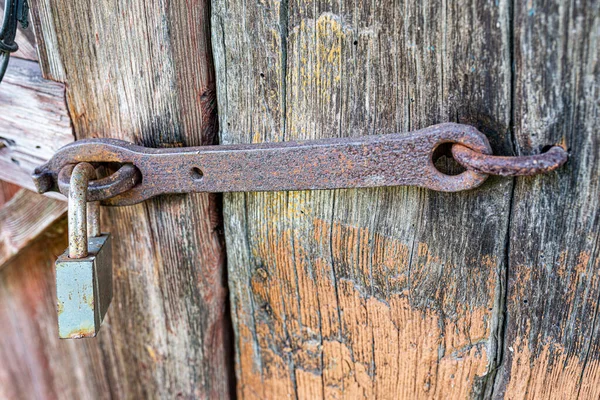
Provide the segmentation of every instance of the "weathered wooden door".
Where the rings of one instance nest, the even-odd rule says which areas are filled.
[[[274,1],[268,0],[118,1],[35,0],[32,6],[43,76],[64,83],[68,113],[76,137],[114,137],[154,147],[266,142],[404,132],[447,121],[471,124],[487,135],[496,155],[540,154],[548,145],[561,144],[570,150],[569,163],[554,173],[537,177],[490,178],[477,190],[449,194],[408,187],[322,191],[163,196],[132,207],[104,209],[103,223],[114,237],[114,299],[98,339],[68,342],[56,340],[52,262],[65,246],[64,221],[59,221],[0,270],[0,396],[8,398],[238,398],[408,398],[597,399],[600,395],[599,351],[600,245],[600,1],[460,1]],[[451,171],[457,166],[449,160],[440,167]]]

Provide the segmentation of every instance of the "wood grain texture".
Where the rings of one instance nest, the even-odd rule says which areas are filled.
[[[512,179],[490,179],[481,189],[464,193],[446,194],[410,188],[273,193],[226,194],[224,208],[231,301],[236,340],[236,366],[239,398],[464,398],[490,392],[498,356],[497,337],[502,327],[505,267],[505,246]],[[489,2],[384,1],[366,2],[214,0],[212,22],[222,143],[241,143],[402,132],[445,121],[470,122],[488,135],[497,154],[510,154],[510,7],[507,1]]]
[[[12,258],[22,250],[38,236],[57,220],[61,218],[67,211],[67,203],[63,201],[52,199],[24,189],[22,189],[12,197],[10,201],[0,207],[0,270]]]
[[[34,169],[48,160],[58,149],[74,140],[70,119],[65,101],[65,85],[43,79],[38,62],[14,58],[10,60],[10,65],[4,77],[0,91],[0,105],[2,109],[0,116],[0,179],[36,191],[31,175]]]
[[[2,206],[10,200],[21,188],[18,186],[7,182],[1,181],[0,182],[0,207]]]
[[[600,395],[600,326],[599,309],[600,287],[600,137],[597,129],[600,124],[600,3],[596,1],[556,1],[515,3],[514,22],[515,95],[514,102],[515,140],[519,154],[536,154],[549,144],[559,143],[569,147],[571,156],[566,167],[546,176],[518,179],[515,189],[510,227],[506,340],[504,346],[505,360],[498,378],[496,395],[508,399],[597,399]]]
[[[226,311],[225,260],[217,196],[190,195],[158,198],[137,206],[103,210],[103,229],[113,235],[114,295],[108,318],[95,340],[102,351],[94,361],[104,367],[91,370],[83,368],[78,371],[84,381],[92,381],[94,386],[106,383],[105,395],[115,398],[228,398],[232,379],[228,365],[229,331]],[[45,76],[67,82],[67,102],[77,138],[112,137],[154,147],[194,145],[212,142],[216,131],[216,108],[213,71],[208,30],[209,9],[206,1],[108,1],[104,2],[50,0],[31,2]],[[52,349],[43,349],[57,359],[66,357]],[[75,389],[66,383],[60,396]],[[51,60],[61,60],[59,72]],[[88,360],[70,360],[83,366]]]
[[[0,399],[87,399],[110,398],[109,382],[104,378],[107,374],[106,366],[103,362],[103,352],[112,347],[113,343],[90,340],[70,341],[57,339],[56,294],[54,275],[54,262],[67,246],[66,219],[62,219],[44,232],[39,238],[6,265],[0,272],[0,316],[2,335],[0,343]]]

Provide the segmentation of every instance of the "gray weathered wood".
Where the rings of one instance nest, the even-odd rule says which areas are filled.
[[[43,79],[38,63],[11,57],[10,65],[4,77],[0,90],[0,163],[0,180],[4,180],[35,191],[35,187],[30,176],[34,169],[48,160],[58,149],[74,140],[70,119],[65,101],[65,85]]]
[[[559,143],[569,147],[571,156],[566,167],[546,176],[518,179],[514,194],[510,227],[506,339],[504,346],[504,361],[498,377],[496,392],[498,398],[531,399],[598,399],[600,395],[600,323],[599,312],[600,276],[600,2],[592,0],[566,2],[554,0],[543,2],[516,2],[514,13],[514,58],[515,62],[514,99],[515,142],[519,154],[536,154],[549,144]]]
[[[28,330],[27,340],[22,342],[17,365],[25,370],[40,371],[34,363],[47,359],[53,360],[48,372],[31,378],[26,374],[5,373],[8,367],[0,367],[0,386],[10,394],[17,393],[27,398],[36,398],[49,387],[54,389],[48,396],[62,398],[99,397],[122,398],[227,398],[230,392],[231,380],[228,363],[229,336],[224,275],[225,262],[216,195],[165,196],[136,206],[103,210],[103,229],[113,234],[114,286],[113,301],[98,337],[90,342],[69,343],[68,347],[47,345],[54,342],[46,336],[56,334],[53,310],[35,316],[46,329],[42,331]],[[211,142],[216,132],[214,76],[210,51],[208,2],[202,1],[121,1],[42,0],[31,2],[45,76],[65,81],[67,105],[77,137],[113,137],[150,146],[198,145]],[[32,304],[15,303],[8,315],[28,312]],[[0,326],[0,336],[14,335],[15,324]],[[6,366],[14,352],[7,352],[0,365]],[[72,363],[63,376],[59,366]],[[38,296],[34,301],[47,302],[50,296]],[[60,72],[53,69],[57,64],[49,60],[60,60]],[[89,357],[81,347],[93,348]],[[60,384],[54,383],[60,373]],[[76,370],[76,377],[67,375]],[[77,349],[69,353],[64,348]],[[26,258],[17,258],[22,264]]]
[[[51,225],[65,214],[67,210],[67,203],[59,200],[48,198],[39,194],[23,189],[22,189],[12,197],[10,201],[3,205],[0,205],[0,270],[10,260],[34,240]]]
[[[307,192],[230,194],[225,196],[225,223],[232,308],[236,338],[236,368],[240,398],[463,398],[489,390],[497,360],[497,337],[502,327],[505,266],[505,246],[512,179],[490,179],[480,190],[446,195],[412,188]],[[216,0],[213,4],[213,31],[222,143],[241,143],[402,132],[446,121],[470,122],[488,135],[497,154],[511,154],[509,129],[511,100],[510,5],[507,1],[446,2],[430,1],[332,2]]]

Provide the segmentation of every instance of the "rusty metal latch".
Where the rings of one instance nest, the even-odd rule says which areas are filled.
[[[105,205],[121,206],[135,204],[155,196],[168,193],[260,191],[349,188],[412,185],[439,191],[454,192],[474,188],[482,184],[490,174],[507,176],[531,175],[553,171],[567,161],[567,151],[556,145],[543,154],[523,157],[494,157],[487,138],[473,126],[451,123],[444,123],[406,134],[395,134],[307,141],[241,145],[225,145],[161,149],[147,148],[112,139],[94,139],[77,141],[60,149],[48,163],[36,169],[33,178],[40,193],[57,190],[68,196],[70,175],[75,164],[86,162],[102,165],[117,164],[121,167],[109,177],[89,182],[88,201],[101,201]],[[451,144],[452,157],[467,170],[452,176],[440,172],[434,164],[434,155],[440,146]]]
[[[69,198],[69,249],[56,261],[57,305],[60,338],[94,337],[98,331],[112,296],[110,235],[99,232],[98,202],[118,206],[135,204],[155,196],[168,193],[256,191],[350,188],[385,186],[413,185],[440,191],[453,192],[474,188],[482,184],[490,174],[505,175],[530,175],[552,171],[567,161],[567,151],[557,146],[542,154],[524,157],[493,157],[487,138],[472,126],[446,123],[410,133],[294,142],[242,145],[227,145],[164,149],[145,148],[122,141],[109,139],[82,140],[66,146],[59,150],[48,163],[36,169],[33,177],[39,192],[58,190]],[[444,150],[466,169],[458,175],[446,175],[436,168],[434,158]],[[86,202],[90,202],[91,231],[89,244],[86,235]],[[104,178],[92,179],[97,176],[103,176],[106,169],[115,169],[113,173]]]

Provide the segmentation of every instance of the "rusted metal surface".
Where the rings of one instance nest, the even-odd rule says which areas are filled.
[[[136,167],[130,164],[124,164],[116,172],[100,179],[89,181],[87,198],[89,202],[97,201],[114,197],[129,190],[142,180],[140,173]],[[70,178],[75,164],[70,164],[62,168],[58,176],[58,190],[67,197],[69,197]],[[51,180],[47,181],[52,186],[53,184]],[[44,192],[50,189],[41,191]]]
[[[448,176],[437,170],[432,161],[432,154],[438,146],[444,143],[461,143],[481,153],[490,154],[491,150],[486,137],[471,126],[451,123],[445,123],[409,133],[309,141],[243,145],[227,145],[164,149],[146,148],[118,140],[104,139],[82,140],[65,146],[45,165],[37,169],[34,177],[41,192],[56,188],[57,175],[66,165],[81,162],[132,164],[141,172],[142,181],[130,190],[104,201],[108,205],[125,205],[134,204],[163,193],[258,191],[348,188],[411,185],[442,191],[452,192],[478,187],[488,175],[470,171],[454,176]]]
[[[122,141],[109,139],[94,139],[78,141],[61,148],[48,163],[36,169],[33,180],[41,193],[56,189],[68,195],[68,180],[74,164],[81,162],[123,164],[114,175],[90,183],[88,192],[89,200],[102,200],[102,204],[116,206],[131,205],[161,194],[171,193],[261,191],[350,188],[412,185],[450,193],[480,186],[490,174],[503,176],[530,175],[552,171],[566,162],[568,154],[561,147],[555,147],[543,154],[525,157],[509,157],[493,156],[487,138],[472,126],[452,123],[444,123],[409,133],[307,141],[241,145],[227,145],[164,149],[146,148]],[[452,144],[452,155],[467,170],[453,177],[440,172],[435,166],[432,159],[436,150],[446,143]]]
[[[87,192],[88,182],[96,177],[96,173],[94,168],[91,164],[83,162],[76,165],[71,176],[71,186],[69,194],[68,221],[69,245],[69,257],[77,259],[87,257],[88,253],[87,218]]]
[[[528,176],[546,173],[555,170],[564,164],[568,158],[568,154],[561,146],[554,146],[544,153],[536,155],[526,156],[495,156],[482,153],[461,144],[454,144],[451,149],[452,154],[456,161],[468,170],[482,174],[506,176]]]
[[[88,202],[87,219],[87,231],[88,237],[97,237],[101,235],[100,222],[100,205],[98,201],[93,202]]]

